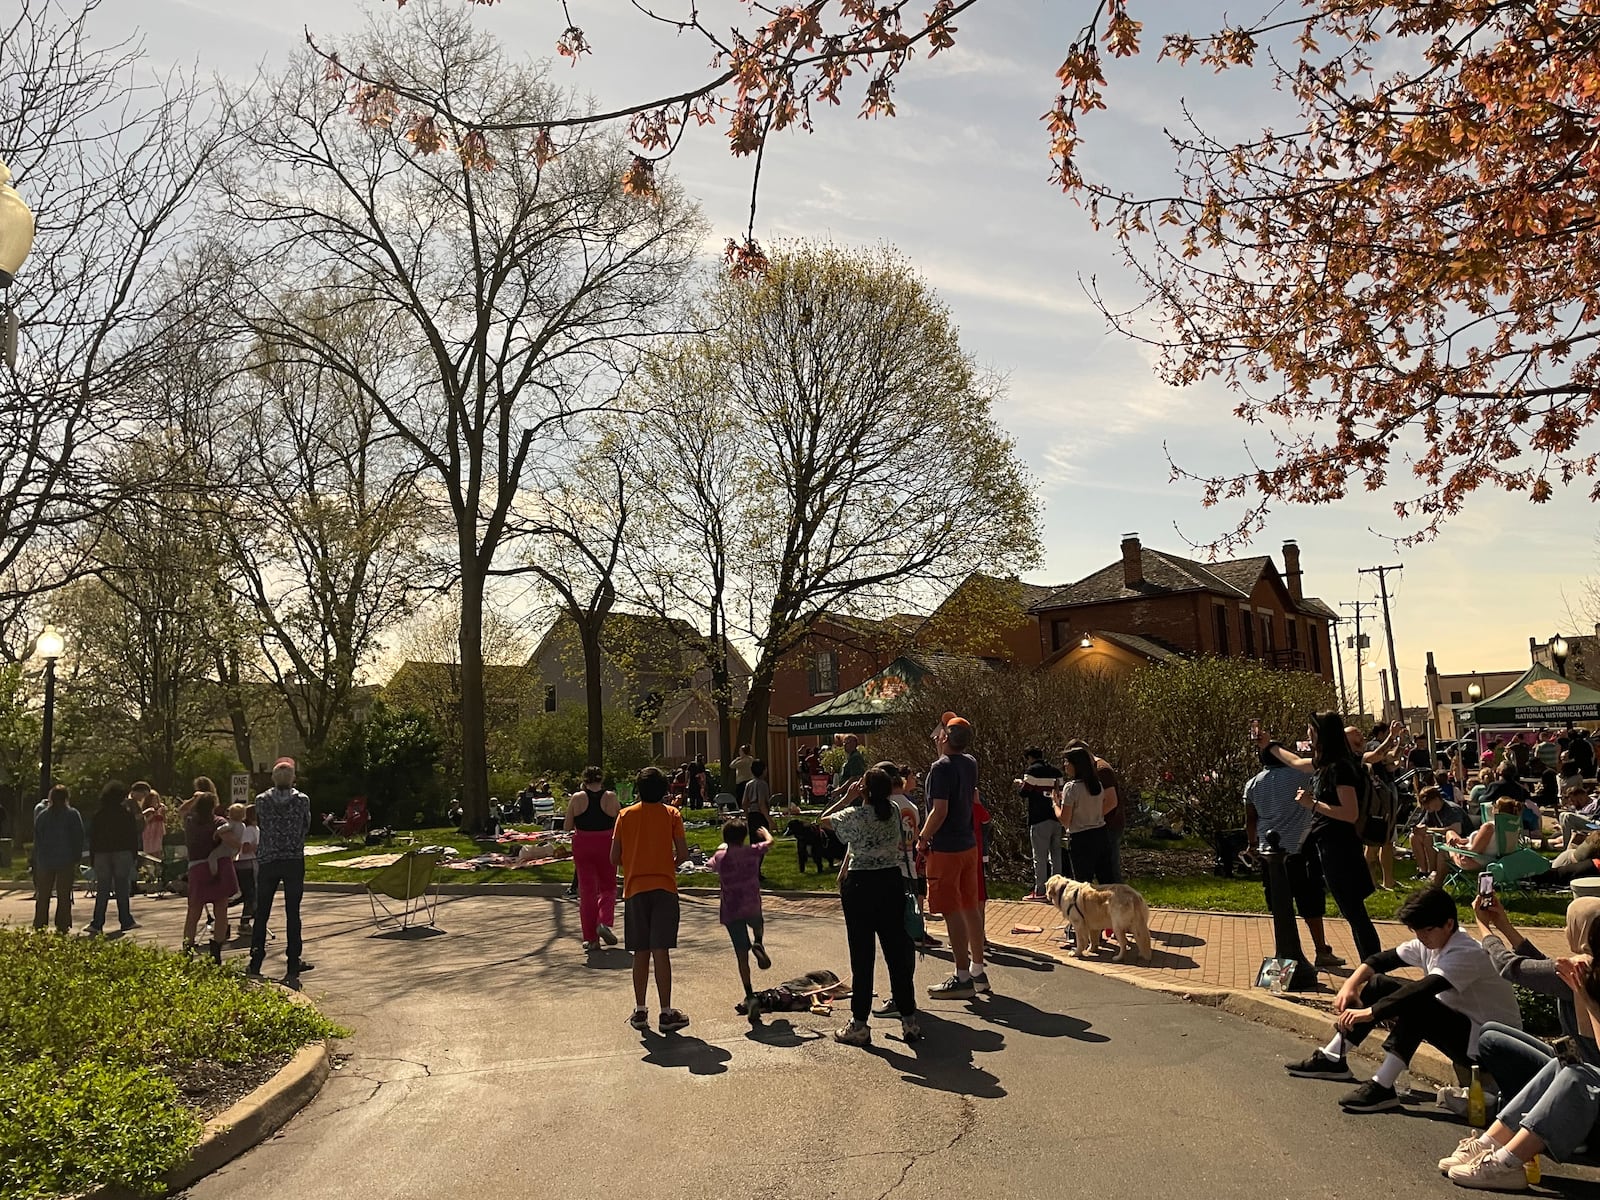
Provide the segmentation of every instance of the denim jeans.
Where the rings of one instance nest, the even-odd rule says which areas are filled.
[[[1554,1052],[1548,1044],[1525,1032],[1497,1022],[1486,1022],[1479,1035],[1478,1063],[1482,1072],[1492,1078],[1502,1101],[1508,1100],[1521,1092],[1546,1064],[1555,1058]]]
[[[136,865],[136,853],[131,850],[93,853],[93,864],[97,885],[96,897],[90,927],[97,932],[103,928],[110,899],[114,891],[116,899],[119,923],[124,930],[134,924],[130,906],[131,889]]]
[[[1577,1148],[1592,1140],[1600,1110],[1600,1070],[1586,1064],[1567,1066],[1552,1058],[1500,1112],[1498,1119],[1512,1129],[1525,1129],[1539,1136],[1545,1142],[1545,1150],[1555,1161],[1566,1162]]]
[[[1030,825],[1030,841],[1035,881],[1034,892],[1039,895],[1044,895],[1046,882],[1055,872],[1055,864],[1061,852],[1063,841],[1063,827],[1058,820],[1052,818]]]
[[[305,863],[303,858],[265,861],[257,860],[256,902],[250,961],[258,966],[265,959],[267,931],[275,898],[280,886],[283,890],[286,933],[286,956],[292,969],[301,959],[302,948],[301,903],[304,889]]]

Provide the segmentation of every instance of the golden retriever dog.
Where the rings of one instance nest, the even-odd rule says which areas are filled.
[[[1140,958],[1148,962],[1152,955],[1147,903],[1135,889],[1122,883],[1101,887],[1055,875],[1047,881],[1045,895],[1072,927],[1075,935],[1075,956],[1082,959],[1091,949],[1097,952],[1104,948],[1101,939],[1103,930],[1110,927],[1116,940],[1115,961],[1123,961],[1131,945],[1136,946]]]

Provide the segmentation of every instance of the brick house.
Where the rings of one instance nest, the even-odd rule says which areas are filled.
[[[1175,654],[1252,658],[1278,668],[1310,671],[1332,681],[1334,673],[1331,629],[1338,617],[1324,602],[1303,594],[1299,547],[1292,541],[1284,542],[1282,573],[1268,555],[1205,564],[1143,546],[1137,534],[1128,534],[1121,543],[1121,559],[1032,603],[1029,611],[1036,618],[1041,660],[1049,667],[1088,665],[1096,658],[1108,665],[1129,667]]]

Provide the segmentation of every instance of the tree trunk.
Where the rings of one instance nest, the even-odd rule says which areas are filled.
[[[738,743],[765,748],[767,743],[767,728],[769,715],[771,686],[776,665],[764,658],[758,663],[751,677],[748,695],[739,722]]]
[[[485,676],[482,655],[484,587],[484,575],[474,553],[461,555],[461,589],[459,647],[460,669],[460,710],[463,823],[466,828],[480,830],[486,827],[488,819],[488,801]]]
[[[604,767],[604,716],[602,704],[601,651],[600,640],[605,614],[577,622],[584,660],[585,688],[587,711],[587,764]]]
[[[216,665],[230,721],[236,756],[246,772],[253,772],[255,768],[248,716],[245,710],[240,683],[240,672],[237,654],[224,654],[219,650],[216,655]]]

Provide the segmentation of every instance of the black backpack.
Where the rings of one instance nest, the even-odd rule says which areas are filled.
[[[1360,785],[1358,792],[1358,813],[1356,828],[1362,842],[1367,845],[1382,846],[1392,839],[1398,816],[1398,794],[1394,787],[1365,765],[1359,769]]]

